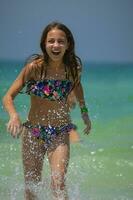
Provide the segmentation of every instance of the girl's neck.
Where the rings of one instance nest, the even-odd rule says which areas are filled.
[[[56,62],[50,61],[48,65],[49,65],[49,68],[52,68],[53,70],[56,69],[54,70],[59,70],[63,68],[64,68],[64,63],[62,61],[58,61]]]

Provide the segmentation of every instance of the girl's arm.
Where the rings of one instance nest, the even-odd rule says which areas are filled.
[[[89,118],[88,111],[87,107],[86,107],[84,95],[83,89],[82,85],[80,81],[79,80],[74,89],[74,91],[75,95],[77,100],[78,101],[81,112],[81,115],[84,122],[86,126],[85,130],[83,131],[87,134],[89,134],[89,133],[91,129],[91,122]]]
[[[14,137],[17,136],[19,130],[21,126],[21,122],[18,114],[15,107],[14,103],[14,99],[22,88],[23,88],[25,82],[27,78],[28,78],[30,74],[30,71],[31,67],[29,63],[28,65],[24,67],[18,76],[9,89],[3,98],[3,104],[6,111],[8,112],[10,119],[7,125],[7,129]]]
[[[25,67],[21,72],[17,78],[13,83],[3,98],[3,104],[10,117],[15,114],[17,113],[15,108],[14,105],[13,101],[15,97],[19,92],[22,88],[24,84],[24,81]]]

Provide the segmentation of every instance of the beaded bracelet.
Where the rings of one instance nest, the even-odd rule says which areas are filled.
[[[83,114],[84,113],[88,113],[88,110],[86,106],[84,105],[85,106],[81,107],[81,113]]]

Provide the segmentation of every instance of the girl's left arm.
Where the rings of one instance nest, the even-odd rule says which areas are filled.
[[[91,129],[91,123],[88,112],[88,109],[86,105],[84,95],[83,88],[81,82],[82,81],[77,81],[79,82],[75,85],[74,90],[75,95],[77,100],[78,101],[81,112],[81,115],[85,125],[86,125],[86,129],[85,127],[84,132],[86,134],[89,134]]]

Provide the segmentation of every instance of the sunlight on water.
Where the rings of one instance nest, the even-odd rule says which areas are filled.
[[[71,156],[66,181],[70,200],[133,200],[133,180],[132,176],[133,172],[133,161],[132,157],[133,153],[133,138],[132,134],[133,130],[132,84],[133,86],[133,81],[132,76],[133,72],[133,68],[127,65],[124,67],[111,66],[113,67],[92,66],[89,70],[85,68],[84,78],[83,83],[85,87],[87,103],[89,108],[92,121],[92,132],[90,136],[86,136],[82,135],[83,125],[80,120],[79,111],[76,107],[74,111],[73,116],[81,136],[81,142],[78,144],[71,145]],[[3,107],[0,103],[0,111],[1,115],[0,122],[0,200],[24,200],[24,187],[23,168],[21,154],[21,144],[20,140],[14,140],[6,131],[6,125],[8,118],[3,109]],[[42,182],[37,186],[32,186],[34,190],[38,193],[39,200],[52,200],[52,196],[50,186],[50,172],[48,160],[45,157]],[[1,80],[1,84],[0,97],[2,97],[13,79],[14,79],[20,68],[16,69],[16,63],[15,67],[9,63],[7,67],[0,68]],[[29,100],[22,95],[17,98],[15,102],[19,112],[24,120],[28,110]]]
[[[133,187],[132,180],[130,173],[132,172],[133,162],[132,160],[127,160],[123,158],[113,158],[106,148],[100,148],[93,145],[87,145],[85,142],[80,144],[74,145],[71,148],[71,157],[68,170],[67,177],[66,181],[70,200],[125,200],[132,200],[131,196]],[[0,193],[1,199],[8,200],[23,200],[24,190],[23,170],[21,158],[20,144],[18,140],[16,145],[14,140],[10,138],[11,140],[0,146],[1,157],[0,158],[0,169],[1,173],[0,180]],[[50,172],[48,160],[46,157],[44,161],[43,177],[42,182],[37,186],[32,185],[33,189],[37,192],[39,199],[40,200],[46,199],[51,200],[52,198],[50,186]],[[128,184],[128,188],[125,189],[125,184]]]

